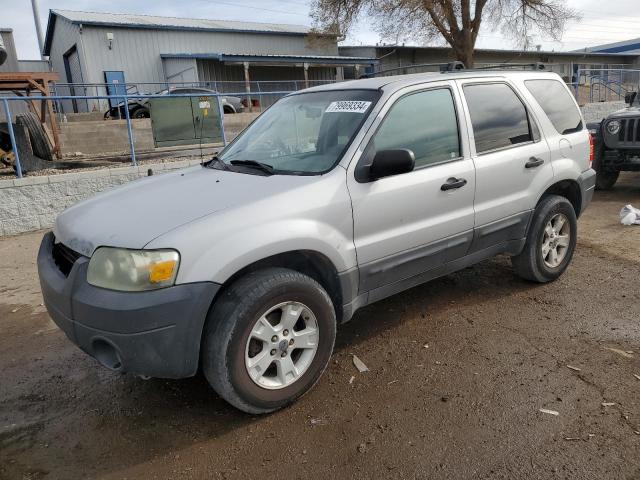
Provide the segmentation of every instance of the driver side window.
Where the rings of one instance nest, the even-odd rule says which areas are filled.
[[[383,150],[400,149],[409,149],[415,154],[415,169],[452,160],[460,157],[460,148],[457,116],[451,91],[447,88],[441,88],[409,94],[401,98],[391,107],[382,124],[369,143],[366,155],[367,163],[371,162],[376,152]]]

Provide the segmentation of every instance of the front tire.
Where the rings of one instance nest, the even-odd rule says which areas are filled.
[[[544,197],[536,207],[523,251],[518,255],[512,257],[512,264],[517,275],[524,279],[540,283],[545,283],[555,280],[565,271],[571,260],[575,249],[577,238],[577,222],[576,213],[571,203],[564,197],[557,195],[549,195]]]
[[[604,191],[611,190],[617,181],[619,176],[619,172],[603,171],[602,162],[604,156],[605,148],[603,144],[598,150],[594,163],[593,167],[596,172],[596,182],[595,186],[596,190],[600,190]]]
[[[203,338],[202,365],[205,376],[215,391],[234,407],[251,414],[268,413],[289,405],[313,387],[328,364],[334,345],[336,330],[336,318],[333,304],[328,294],[314,279],[295,271],[281,268],[270,268],[247,274],[228,287],[216,301],[208,317]]]

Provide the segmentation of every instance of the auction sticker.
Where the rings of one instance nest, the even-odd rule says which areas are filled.
[[[330,113],[335,112],[362,113],[365,113],[372,102],[368,101],[335,101],[330,104],[325,111]]]

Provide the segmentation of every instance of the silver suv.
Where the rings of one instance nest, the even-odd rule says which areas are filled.
[[[195,375],[200,367],[216,393],[244,412],[265,413],[284,407],[309,390],[318,380],[330,360],[338,323],[348,321],[359,308],[437,277],[445,275],[498,254],[510,254],[516,274],[535,283],[556,280],[568,266],[576,246],[577,218],[592,198],[596,176],[591,167],[590,137],[575,101],[559,76],[547,72],[465,72],[366,79],[313,88],[286,96],[265,112],[218,156],[201,166],[129,183],[71,207],[58,217],[53,232],[45,235],[37,259],[44,301],[52,318],[75,344],[108,368],[148,377],[181,378]]]

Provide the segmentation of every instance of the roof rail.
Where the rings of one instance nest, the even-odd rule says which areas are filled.
[[[367,73],[360,75],[359,79],[366,78],[372,78],[376,76],[393,72],[404,71],[411,68],[434,67],[439,67],[439,72],[447,72],[466,69],[463,63],[459,61],[453,61],[455,62],[441,63],[436,63],[414,64],[406,65],[399,67],[381,70],[376,72]]]
[[[536,62],[534,63],[505,63],[479,67],[475,67],[469,70],[494,70],[515,69],[519,69],[526,70],[524,69],[539,70],[541,71],[546,69],[545,65],[541,62]]]

